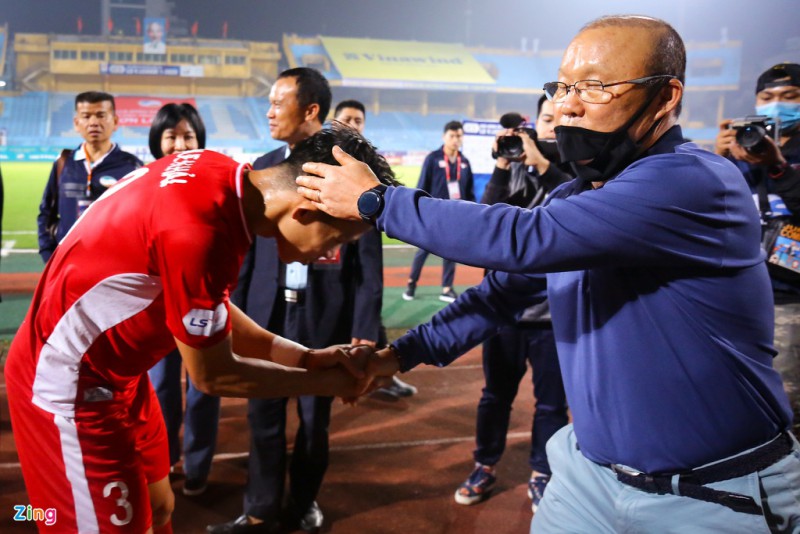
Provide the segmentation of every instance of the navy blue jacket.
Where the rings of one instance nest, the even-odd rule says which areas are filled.
[[[56,163],[53,164],[42,198],[37,219],[39,243],[39,252],[43,260],[47,262],[60,241],[74,224],[79,216],[79,200],[93,201],[100,197],[110,185],[142,165],[141,161],[132,154],[123,151],[115,143],[113,148],[93,170],[89,196],[87,196],[87,174],[82,144],[72,151],[72,155],[65,163],[60,179],[56,178]],[[47,227],[53,211],[57,205],[58,224],[55,238],[49,233]]]
[[[449,199],[449,194],[447,184],[447,174],[444,166],[445,158],[443,146],[426,156],[422,166],[417,188],[426,192],[435,198]],[[473,174],[468,160],[463,154],[459,153],[461,157],[461,174],[459,182],[459,188],[462,200],[475,201]],[[449,163],[450,169],[450,178],[452,182],[457,179],[456,163]]]
[[[354,243],[349,243],[341,247],[341,260],[339,264],[309,264],[306,294],[306,323],[311,326],[306,339],[296,340],[315,348],[321,348],[340,343],[349,343],[352,337],[374,341],[378,341],[383,285],[383,271],[381,233],[374,228]],[[240,273],[238,285],[232,296],[232,301],[264,329],[268,326],[277,298],[283,298],[279,295],[280,283],[280,263],[275,239],[256,237],[253,245],[245,257]],[[252,167],[258,170],[274,166],[285,160],[286,148],[282,147],[256,159]]]
[[[411,188],[387,188],[385,208],[377,223],[387,234],[455,261],[504,271],[491,272],[480,285],[463,293],[455,303],[395,342],[404,371],[421,362],[443,366],[517,317],[517,313],[545,296],[549,299],[561,369],[581,452],[596,463],[619,463],[650,473],[676,471],[699,466],[763,443],[789,427],[793,415],[779,375],[773,368],[773,299],[760,241],[760,218],[746,182],[732,163],[683,140],[679,126],[672,128],[641,158],[599,189],[580,190],[577,179],[556,189],[545,206],[528,210],[499,204],[493,206],[433,199]]]

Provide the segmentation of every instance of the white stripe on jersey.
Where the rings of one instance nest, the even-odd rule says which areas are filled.
[[[74,417],[80,365],[83,355],[102,333],[130,318],[149,306],[162,291],[161,278],[140,273],[122,273],[102,280],[78,299],[59,320],[43,347],[38,360],[33,388],[32,402],[43,410],[66,417]]]
[[[84,468],[82,452],[74,419],[55,415],[54,422],[59,430],[63,461],[72,492],[75,505],[75,513],[78,532],[93,533],[99,532],[99,527]]]

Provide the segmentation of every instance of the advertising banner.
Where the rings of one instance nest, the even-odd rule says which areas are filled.
[[[197,107],[195,100],[192,98],[186,98],[182,99],[128,96],[120,96],[115,97],[116,107],[120,127],[150,127],[152,120],[159,109],[165,104],[172,102],[181,103],[185,102]]]
[[[458,88],[491,89],[495,81],[463,45],[441,43],[321,37],[322,42],[343,79],[344,85],[357,86],[386,86],[426,88]]]

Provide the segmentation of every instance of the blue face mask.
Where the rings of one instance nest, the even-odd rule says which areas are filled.
[[[765,115],[780,120],[780,126],[781,132],[787,131],[800,124],[800,103],[780,102],[774,102],[756,107],[756,113],[760,115]]]

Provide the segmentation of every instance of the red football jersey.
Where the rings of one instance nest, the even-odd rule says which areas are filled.
[[[239,268],[252,239],[247,228],[242,205],[243,171],[249,167],[221,154],[205,150],[193,150],[167,157],[132,172],[91,205],[58,246],[41,277],[27,316],[14,339],[6,367],[6,378],[32,391],[32,401],[43,410],[67,417],[74,416],[76,403],[113,399],[133,399],[136,379],[175,346],[173,336],[190,346],[200,348],[216,344],[230,332],[229,296],[237,280]]]

